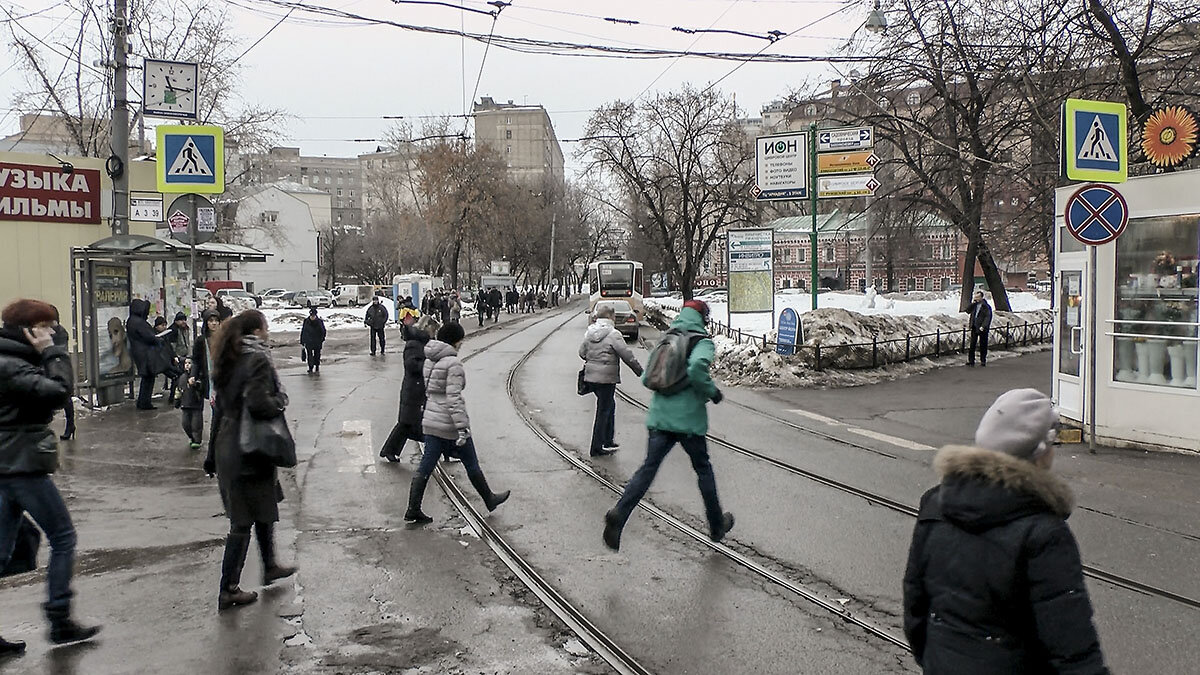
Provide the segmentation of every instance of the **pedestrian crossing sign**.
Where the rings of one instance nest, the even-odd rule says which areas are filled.
[[[156,128],[157,146],[157,157],[156,166],[158,191],[165,193],[219,194],[225,191],[223,129],[214,126],[162,125]]]
[[[1064,174],[1071,180],[1106,183],[1123,183],[1127,180],[1128,156],[1127,110],[1125,104],[1088,100],[1068,99],[1063,106],[1063,131],[1062,146]]]

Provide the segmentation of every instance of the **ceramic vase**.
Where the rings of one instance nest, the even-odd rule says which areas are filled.
[[[1172,343],[1167,348],[1170,365],[1171,378],[1170,385],[1181,387],[1185,385],[1184,345],[1181,343]]]
[[[1185,374],[1184,381],[1184,386],[1191,387],[1195,387],[1197,383],[1197,347],[1198,343],[1195,342],[1185,343],[1183,351],[1184,369]]]
[[[1116,380],[1128,382],[1136,380],[1137,372],[1136,374],[1137,361],[1135,350],[1135,344],[1133,338],[1120,337],[1116,339]]]
[[[1148,369],[1146,382],[1150,384],[1162,385],[1168,383],[1165,374],[1165,368],[1167,364],[1167,341],[1160,339],[1152,339],[1147,341]]]
[[[1134,345],[1137,367],[1135,375],[1131,381],[1142,383],[1147,382],[1149,374],[1149,355],[1146,342],[1135,342]]]

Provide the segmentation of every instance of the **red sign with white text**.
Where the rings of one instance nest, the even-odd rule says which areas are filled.
[[[99,170],[74,168],[69,174],[57,166],[35,165],[0,162],[0,220],[59,223],[99,224],[101,220],[101,180]]]

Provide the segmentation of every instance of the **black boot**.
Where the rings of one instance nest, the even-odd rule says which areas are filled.
[[[0,638],[0,657],[13,655],[24,654],[27,645],[21,641],[8,641],[1,637]]]
[[[400,425],[396,423],[393,427],[380,452],[380,456],[390,462],[398,462],[400,454],[403,448],[406,439]]]
[[[263,586],[269,585],[277,580],[289,577],[296,573],[298,568],[294,566],[282,566],[278,564],[275,553],[275,545],[273,529],[273,523],[267,523],[257,522],[255,526],[255,534],[258,541],[262,561],[263,575]]]
[[[510,497],[510,491],[505,491],[498,494],[492,492],[482,472],[472,472],[467,474],[471,483],[485,503],[489,511],[493,511]]]
[[[432,522],[433,519],[422,512],[421,508],[423,497],[429,478],[429,477],[418,474],[413,477],[411,484],[407,510],[404,516],[404,521],[422,524]]]
[[[56,645],[61,645],[82,642],[90,639],[100,632],[101,626],[82,626],[70,618],[70,612],[69,608],[51,610],[47,608],[46,615],[50,622],[49,641]]]
[[[710,525],[710,537],[713,542],[720,542],[733,527],[735,520],[733,514],[729,512],[724,512],[720,522],[714,525]]]
[[[223,610],[233,607],[252,603],[257,600],[257,593],[242,591],[239,587],[241,573],[249,547],[251,538],[250,531],[243,532],[232,532],[227,536],[222,568],[222,573],[218,605],[219,610]]]
[[[607,512],[604,517],[605,525],[603,533],[603,540],[606,546],[615,551],[619,550],[623,524],[622,520],[616,510],[614,509]]]

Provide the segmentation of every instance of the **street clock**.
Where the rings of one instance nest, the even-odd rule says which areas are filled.
[[[144,66],[143,111],[146,116],[164,117],[197,120],[197,98],[198,64],[194,63],[149,59],[145,59]]]

